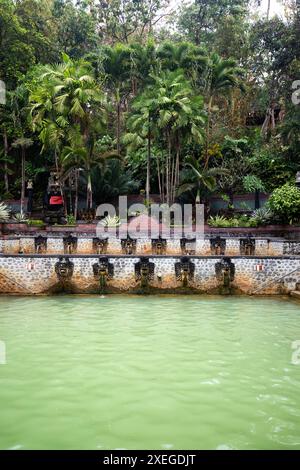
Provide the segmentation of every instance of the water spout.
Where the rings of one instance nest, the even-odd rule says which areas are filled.
[[[211,251],[212,255],[218,256],[223,255],[225,254],[226,246],[226,239],[223,239],[219,237],[217,237],[210,240],[211,247]]]
[[[123,253],[128,255],[135,254],[136,250],[136,240],[131,239],[129,236],[126,239],[121,241],[121,244]]]
[[[232,283],[234,281],[235,273],[235,265],[232,263],[230,258],[225,258],[220,262],[216,263],[215,266],[216,277],[217,279],[220,283],[221,284],[220,289],[220,293],[223,294],[229,294],[231,293]]]
[[[166,254],[167,242],[165,239],[160,238],[158,239],[152,239],[152,250],[153,254],[158,255],[162,255]]]
[[[181,282],[183,288],[188,287],[189,283],[193,281],[194,277],[195,268],[195,264],[194,263],[190,261],[188,257],[182,257],[179,263],[175,263],[175,273],[177,281]]]
[[[112,279],[114,274],[114,266],[111,262],[110,264],[108,258],[100,258],[98,263],[93,264],[93,270],[94,276],[99,282],[100,291],[101,293],[105,291],[107,287],[107,284],[108,280]]]
[[[141,258],[139,262],[135,264],[135,275],[136,281],[141,283],[140,284],[141,288],[146,288],[148,287],[150,282],[153,281],[154,277],[154,270],[155,268],[154,263],[150,262],[148,258]]]
[[[76,252],[77,246],[77,240],[75,237],[69,236],[65,238],[64,239],[64,249],[65,253],[70,255]]]

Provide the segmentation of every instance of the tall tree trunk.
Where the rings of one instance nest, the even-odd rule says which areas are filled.
[[[4,182],[5,192],[8,193],[9,191],[8,169],[7,159],[8,155],[8,142],[6,129],[4,129],[3,137],[4,143]]]
[[[174,179],[175,173],[175,161],[173,153],[171,156],[171,163],[170,180],[170,202],[173,203],[174,183],[175,183]]]
[[[137,95],[137,81],[136,77],[133,77],[131,81],[132,87],[132,93],[134,97]]]
[[[163,202],[162,187],[161,176],[160,171],[160,167],[159,158],[157,155],[156,159],[157,167],[157,173],[158,183],[160,198],[160,202]]]
[[[151,155],[151,134],[150,129],[151,125],[150,118],[150,114],[149,112],[148,123],[148,133],[147,152],[147,168],[146,187],[146,197],[147,201],[150,201],[150,175],[151,167],[150,169]]]
[[[86,204],[87,210],[90,210],[92,208],[93,200],[92,189],[91,174],[90,169],[88,169],[87,180],[87,200]]]
[[[209,161],[209,155],[208,155],[210,140],[210,129],[211,119],[211,115],[213,100],[213,96],[210,96],[210,97],[207,110],[207,119],[206,138],[206,144],[205,159],[205,163],[204,168],[207,169]]]
[[[196,204],[200,204],[201,202],[201,188],[200,183],[198,180],[197,186],[197,190],[195,202]]]
[[[271,0],[268,0],[267,15],[267,20],[269,20],[270,14]]]
[[[169,131],[167,131],[168,150],[167,160],[166,171],[166,194],[167,204],[170,204],[170,173],[171,155],[171,140]]]
[[[21,167],[21,192],[20,211],[22,215],[24,212],[25,194],[25,148],[23,147],[21,147],[21,156],[22,160]]]
[[[69,176],[68,180],[69,192],[68,194],[69,198],[69,213],[72,214],[74,213],[74,209],[73,202],[72,193],[71,180]]]
[[[58,157],[57,152],[55,149],[54,154],[56,170],[58,177],[59,186],[63,201],[63,205],[64,211],[65,216],[67,216],[67,208],[66,199],[63,188],[63,184],[62,186],[60,171]]]
[[[174,188],[173,197],[173,201],[175,201],[176,194],[176,190],[178,186],[179,182],[179,175],[180,157],[180,145],[179,138],[177,135],[176,150],[176,158],[175,169]]]
[[[74,214],[75,220],[77,220],[78,208],[78,171],[76,168],[75,173],[75,193],[74,210]]]
[[[117,106],[117,151],[119,155],[120,153],[120,144],[121,126],[121,104],[119,100],[118,99]]]
[[[162,160],[161,177],[162,195],[162,202],[165,203],[166,199],[166,173],[165,168],[166,170],[166,166],[164,163],[164,156],[162,153]]]
[[[268,108],[266,112],[266,114],[264,122],[262,126],[261,132],[263,135],[267,135],[271,132],[273,132],[276,126],[275,117],[275,104],[273,101]]]

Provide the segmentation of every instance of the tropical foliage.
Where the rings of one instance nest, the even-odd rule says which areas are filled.
[[[300,50],[299,41],[300,9],[298,0],[284,1],[285,15],[281,18],[273,15],[270,6],[263,12],[259,1],[216,0],[195,0],[176,8],[167,0],[120,1],[22,0],[0,0],[0,79],[6,87],[5,103],[0,104],[0,196],[2,200],[19,199],[21,218],[25,213],[26,181],[34,180],[34,206],[41,207],[44,193],[50,173],[56,170],[65,202],[69,199],[66,189],[72,179],[74,202],[69,209],[76,218],[82,202],[90,212],[99,202],[111,200],[120,194],[145,192],[146,201],[150,201],[152,194],[159,194],[161,202],[180,200],[203,201],[207,206],[211,196],[217,194],[228,200],[228,208],[233,208],[233,193],[253,193],[259,203],[259,192],[273,193],[270,204],[275,220],[293,221],[297,219],[297,188],[293,185],[300,166],[300,142],[299,138],[300,104],[297,87],[300,74]],[[294,208],[289,209],[277,201],[283,190]],[[254,218],[258,221],[267,220],[259,212]],[[275,191],[287,183],[286,189]]]
[[[1,203],[0,204],[0,220],[1,222],[6,221],[10,218],[9,217],[10,213],[8,208],[5,204]]]
[[[293,185],[287,183],[283,186],[275,190],[272,194],[268,202],[268,207],[272,210],[274,214],[278,216],[283,223],[287,222],[291,224],[300,221],[300,190]]]

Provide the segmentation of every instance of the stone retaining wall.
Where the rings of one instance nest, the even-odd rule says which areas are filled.
[[[263,258],[255,257],[233,257],[229,260],[233,263],[235,272],[229,290],[224,291],[223,280],[216,275],[216,264],[222,262],[223,257],[188,257],[194,266],[193,279],[189,279],[188,286],[183,289],[182,281],[175,274],[175,264],[181,261],[180,257],[169,256],[165,257],[149,257],[149,261],[154,264],[154,272],[153,279],[149,281],[149,290],[160,292],[228,293],[245,294],[286,294],[300,287],[300,257]],[[73,273],[70,279],[63,282],[56,273],[55,267],[59,260],[59,256],[18,256],[0,255],[0,293],[33,294],[48,294],[63,291],[73,293],[99,293],[99,280],[94,276],[93,265],[99,262],[100,257],[87,256],[67,257],[73,264]],[[139,256],[121,257],[108,256],[108,260],[113,266],[113,276],[107,280],[106,292],[137,292],[140,288],[140,281],[136,279],[135,266],[140,260]]]
[[[244,238],[211,237],[185,243],[186,252],[183,251],[181,241],[172,239],[167,240],[166,250],[166,254],[172,255],[191,254],[201,256],[220,255],[213,251],[211,241],[218,239],[225,244],[225,250],[224,254],[227,256],[235,256],[242,255],[241,246],[241,242],[248,239]],[[254,245],[254,254],[258,256],[300,255],[300,243],[295,241],[294,242],[281,239],[268,239],[252,238]],[[0,254],[32,254],[36,253],[36,248],[35,237],[29,236],[18,236],[4,236],[0,238]],[[97,254],[94,246],[92,237],[84,236],[79,236],[74,233],[69,234],[76,239],[77,246],[73,254]],[[47,249],[47,254],[65,254],[64,237],[51,235],[52,236],[45,237]],[[136,241],[136,255],[152,254],[152,244],[151,239],[145,238],[141,238]],[[108,238],[107,254],[112,255],[119,255],[123,253],[121,240],[117,238]]]

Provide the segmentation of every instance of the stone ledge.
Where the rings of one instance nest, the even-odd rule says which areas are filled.
[[[293,291],[289,294],[294,298],[295,298],[300,301],[300,291]]]
[[[151,258],[159,258],[163,259],[174,258],[178,259],[182,258],[197,259],[221,259],[225,258],[247,260],[300,260],[300,255],[256,255],[247,256],[243,255],[186,255],[180,254],[176,255],[170,254],[163,255],[149,254],[144,255],[142,254],[134,254],[130,255],[109,253],[103,254],[66,254],[62,253],[42,254],[23,254],[25,253],[19,254],[0,253],[0,258],[56,258],[60,257],[69,258],[97,258],[97,259],[102,257],[107,258],[144,258],[142,257]]]

